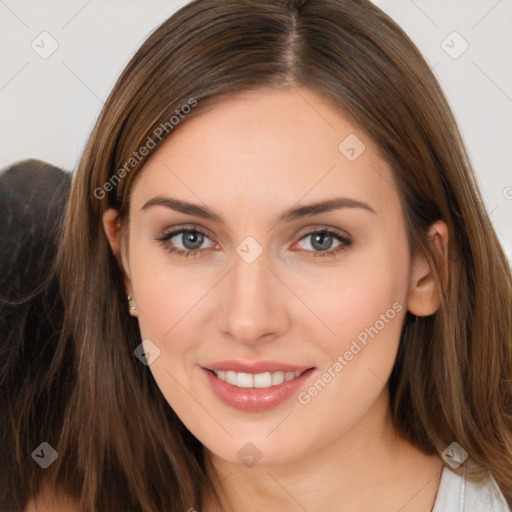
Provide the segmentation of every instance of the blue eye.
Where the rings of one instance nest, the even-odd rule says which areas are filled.
[[[334,231],[325,229],[321,229],[307,234],[301,238],[299,242],[311,237],[309,244],[313,249],[313,251],[308,250],[307,252],[314,252],[313,257],[324,257],[333,255],[346,249],[352,245],[352,241]],[[334,249],[330,249],[335,241],[338,241],[338,245]]]
[[[188,257],[190,255],[197,256],[201,247],[206,239],[209,239],[206,233],[196,228],[192,229],[182,229],[168,233],[157,239],[170,253],[175,253],[180,256]],[[176,247],[175,243],[182,243],[183,248]]]
[[[210,239],[206,233],[200,229],[196,228],[189,228],[174,231],[167,233],[156,239],[169,253],[174,253],[180,256],[187,257],[191,255],[195,257],[201,254],[202,250],[217,246]],[[310,237],[311,239],[309,245],[312,249],[301,249],[312,254],[313,257],[320,257],[331,256],[344,250],[352,245],[352,241],[346,237],[334,231],[326,229],[321,229],[308,233],[301,238],[298,243]],[[210,245],[203,247],[206,240],[210,240]],[[334,249],[330,248],[337,242]],[[183,247],[177,247],[180,243]]]

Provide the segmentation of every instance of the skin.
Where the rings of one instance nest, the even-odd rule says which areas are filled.
[[[79,512],[79,508],[77,503],[73,499],[69,497],[62,491],[56,492],[48,485],[44,485],[40,494],[29,502],[23,512]]]
[[[241,511],[251,502],[251,510],[319,510],[429,512],[433,507],[442,465],[438,456],[427,456],[398,435],[390,420],[387,382],[396,356],[402,324],[407,310],[418,316],[433,314],[440,305],[429,263],[411,257],[400,199],[389,167],[365,132],[315,92],[300,87],[281,91],[261,89],[235,96],[185,123],[155,151],[133,185],[127,238],[123,242],[115,209],[104,213],[104,228],[112,248],[125,272],[126,293],[133,296],[142,339],[150,339],[161,351],[149,368],[166,399],[187,427],[206,446],[211,473],[219,481],[224,510]],[[374,325],[395,303],[402,308],[308,404],[299,403],[297,396],[266,412],[246,412],[223,404],[212,392],[199,366],[233,358],[246,361],[272,360],[316,367],[303,389],[308,389],[338,359],[364,329]],[[288,222],[277,221],[290,208],[341,196],[363,202],[374,209],[344,208]],[[195,257],[169,253],[170,242],[165,246],[154,239],[184,227],[198,227],[208,234]],[[177,212],[160,205],[141,210],[145,202],[157,196],[169,196],[204,206],[223,218],[223,223]],[[308,234],[319,228],[333,230],[350,239],[351,245],[333,255],[321,257]],[[264,251],[253,263],[247,263],[235,250],[247,236],[253,237]],[[367,148],[352,162],[337,147],[349,134],[355,134]],[[438,221],[428,233],[432,244],[444,255],[448,241],[446,225]],[[236,454],[249,441],[263,454],[255,467],[245,467]],[[176,248],[185,247],[180,234],[172,239]],[[327,249],[335,249],[341,243],[335,238]],[[212,502],[204,510],[217,510]]]

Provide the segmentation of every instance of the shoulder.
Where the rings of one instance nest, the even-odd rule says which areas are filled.
[[[465,467],[460,475],[445,466],[443,470],[436,500],[432,512],[485,512],[489,511],[498,512],[509,512],[510,510],[502,493],[492,476],[487,472],[486,477],[477,482],[469,480],[466,476],[466,469]]]
[[[57,493],[48,487],[46,487],[37,495],[35,499],[30,500],[23,512],[81,512],[77,502],[66,495],[62,493]]]

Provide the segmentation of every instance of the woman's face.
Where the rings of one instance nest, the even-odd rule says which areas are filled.
[[[388,402],[386,386],[395,358],[411,285],[411,261],[402,210],[390,167],[379,157],[369,138],[321,97],[308,89],[260,90],[236,96],[187,121],[157,149],[134,184],[131,202],[126,270],[151,371],[163,395],[186,426],[213,454],[227,461],[245,465],[288,463],[345,439],[365,439],[383,420]]]

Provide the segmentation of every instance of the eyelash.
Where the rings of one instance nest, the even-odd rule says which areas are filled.
[[[174,253],[179,256],[188,257],[188,256],[197,257],[202,250],[185,250],[174,247],[169,247],[168,243],[170,239],[177,235],[185,233],[197,233],[209,238],[208,234],[199,228],[183,228],[181,229],[166,233],[155,239],[170,253]],[[307,233],[300,238],[299,241],[318,233],[331,236],[341,242],[337,248],[326,251],[314,251],[304,250],[309,253],[316,253],[311,257],[321,257],[332,256],[345,250],[352,245],[352,241],[346,237],[341,235],[337,232],[326,228],[312,231]]]

